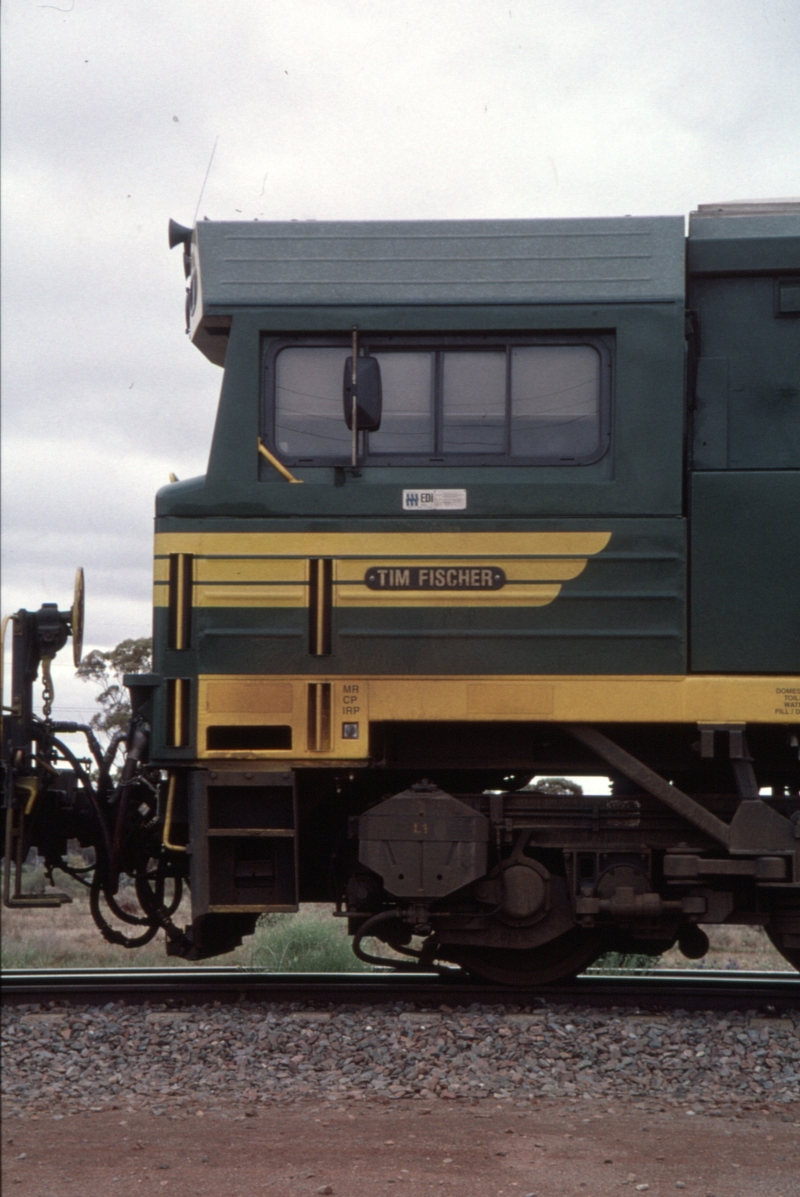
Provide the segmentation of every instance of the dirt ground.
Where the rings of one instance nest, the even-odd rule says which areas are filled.
[[[688,1115],[686,1110],[649,1114],[597,1103],[587,1112],[582,1103],[550,1102],[519,1109],[510,1102],[473,1105],[433,1100],[338,1106],[303,1104],[254,1110],[196,1111],[171,1118],[120,1109],[61,1117],[18,1117],[6,1121],[3,1132],[3,1191],[23,1197],[61,1197],[65,1194],[124,1195],[154,1192],[183,1197],[250,1197],[255,1193],[372,1197],[377,1192],[419,1196],[455,1192],[461,1197],[604,1197],[625,1189],[659,1196],[684,1190],[689,1197],[798,1197],[800,1189],[800,1111],[781,1115],[750,1114],[733,1119]]]

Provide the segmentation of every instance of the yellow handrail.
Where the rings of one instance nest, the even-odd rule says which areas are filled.
[[[270,452],[259,437],[258,442],[258,451],[279,473],[291,483],[302,483],[305,481],[295,477],[282,462]]]
[[[164,847],[171,851],[186,852],[187,849],[185,845],[178,845],[171,842],[170,837],[176,786],[177,782],[177,775],[173,773],[169,778],[167,802],[165,814],[162,842]]]

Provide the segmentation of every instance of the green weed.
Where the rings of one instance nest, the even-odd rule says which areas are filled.
[[[344,922],[303,913],[298,914],[261,916],[250,949],[250,968],[271,972],[355,972],[370,971],[369,966],[360,961],[353,953]]]
[[[659,968],[660,958],[638,953],[624,953],[611,951],[606,953],[597,959],[587,971],[591,972],[612,973],[633,970]]]

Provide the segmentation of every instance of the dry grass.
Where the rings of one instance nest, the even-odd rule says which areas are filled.
[[[56,874],[59,888],[74,895],[73,903],[50,909],[7,909],[3,911],[0,959],[4,968],[128,967],[191,967],[191,963],[166,956],[163,932],[143,947],[130,950],[105,942],[91,918],[86,890],[62,874]],[[296,916],[265,916],[255,933],[233,952],[206,962],[265,969],[269,971],[351,971],[363,968],[350,951],[343,920],[333,919],[326,904],[308,904]],[[705,928],[711,942],[710,952],[700,961],[687,961],[676,948],[647,964],[670,968],[692,968],[792,970],[790,965],[775,950],[761,927],[709,926]],[[173,920],[181,927],[190,919],[190,905],[185,898]],[[383,954],[389,954],[385,946],[369,945]],[[130,908],[134,909],[135,899],[130,894]],[[125,891],[120,896],[125,903]]]
[[[162,932],[148,945],[131,950],[107,943],[101,936],[92,919],[87,898],[77,895],[71,904],[45,909],[6,909],[3,913],[1,958],[3,968],[149,967],[185,963],[166,956]]]
[[[62,874],[56,873],[57,888],[72,895],[74,901],[56,908],[7,909],[3,912],[0,960],[3,968],[52,968],[191,967],[193,963],[166,956],[164,936],[161,932],[148,944],[131,950],[105,941],[92,920],[86,889]],[[359,971],[366,967],[351,953],[344,920],[333,919],[328,904],[305,904],[297,915],[265,915],[254,934],[233,952],[200,963],[236,965],[268,971]],[[182,928],[191,918],[190,900],[185,897],[172,920]],[[121,906],[133,913],[137,908],[134,892],[122,889],[117,897]],[[41,890],[40,878],[33,876],[26,879],[25,891]],[[136,933],[137,928],[129,927],[124,931]]]
[[[774,947],[762,927],[708,925],[703,928],[710,940],[710,950],[700,961],[687,961],[676,946],[660,958],[659,966],[666,968],[694,968],[793,971],[791,966]]]
[[[96,968],[184,966],[187,962],[166,956],[164,935],[161,931],[149,944],[130,950],[104,940],[91,917],[87,888],[60,871],[55,871],[56,889],[71,896],[74,901],[56,908],[5,909],[3,913],[0,958],[3,968]],[[46,892],[43,873],[37,872],[28,875],[22,883],[25,892]],[[134,890],[122,888],[117,896],[120,905],[130,913],[139,912]],[[185,897],[173,918],[177,926],[184,926],[191,918],[190,901]],[[247,963],[248,949],[243,946],[234,954],[221,958],[227,963]],[[128,934],[137,932],[138,928],[119,924],[112,919],[112,923]]]

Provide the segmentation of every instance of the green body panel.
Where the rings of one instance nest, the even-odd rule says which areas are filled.
[[[738,275],[793,272],[800,272],[800,214],[796,201],[769,205],[727,205],[725,210],[708,205],[691,214],[687,244],[687,266],[689,275]]]
[[[687,250],[687,304],[695,314],[699,331],[699,357],[692,415],[689,518],[691,551],[690,660],[691,670],[730,673],[788,673],[800,670],[800,318],[788,295],[800,281],[800,211],[794,210],[720,215],[711,210],[692,215]]]
[[[319,516],[395,516],[400,510],[401,488],[417,486],[468,487],[468,512],[476,517],[631,515],[680,515],[682,511],[684,324],[682,305],[669,303],[575,307],[478,307],[471,309],[324,310],[295,312],[249,311],[233,315],[223,386],[206,477],[161,489],[157,501],[158,517],[263,516],[310,517]],[[260,392],[261,341],[264,336],[290,332],[349,332],[355,322],[363,329],[403,331],[600,331],[613,333],[616,343],[612,407],[612,448],[600,461],[588,466],[436,466],[364,468],[358,480],[348,475],[344,486],[335,487],[333,468],[296,469],[306,486],[291,486],[258,455],[257,438],[265,435]]]
[[[725,274],[760,273],[766,270],[777,272],[800,271],[800,240],[795,232],[787,235],[765,238],[761,236],[691,240],[688,249],[688,265],[691,273]]]
[[[800,467],[800,319],[777,312],[776,279],[767,275],[754,276],[693,278],[689,285],[689,303],[699,316],[701,354],[699,358],[693,441],[693,465],[695,469],[783,469]]]
[[[169,676],[188,676],[195,672],[343,674],[416,673],[472,674],[601,673],[683,673],[686,666],[685,615],[685,521],[678,519],[547,521],[426,520],[430,531],[460,532],[593,531],[612,532],[609,546],[590,558],[581,575],[563,583],[559,596],[545,607],[333,607],[332,654],[320,658],[308,654],[308,609],[195,607],[191,653],[164,650],[167,612],[157,608],[155,667]],[[292,521],[291,531],[396,533],[420,531],[415,518],[390,521]],[[288,531],[285,521],[160,521],[161,531]],[[233,635],[234,630],[252,629],[252,635]]]
[[[694,672],[795,673],[800,670],[800,471],[697,472],[692,479],[691,512],[691,666]]]

